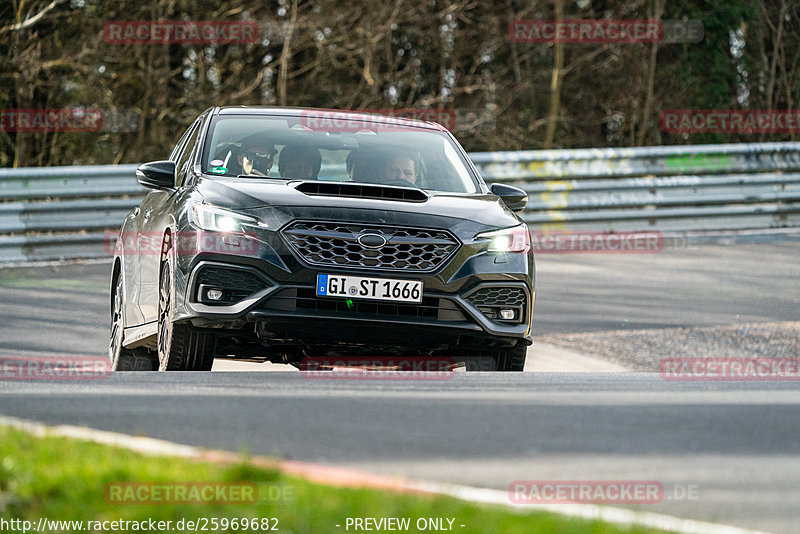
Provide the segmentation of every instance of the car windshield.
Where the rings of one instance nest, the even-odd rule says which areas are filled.
[[[354,118],[341,112],[335,116],[306,116],[292,117],[224,115],[215,117],[212,121],[202,157],[203,173],[218,176],[240,176],[339,182],[352,182],[412,187],[428,190],[458,193],[474,193],[479,191],[478,184],[462,155],[448,135],[440,131],[414,126],[410,123],[391,119]]]

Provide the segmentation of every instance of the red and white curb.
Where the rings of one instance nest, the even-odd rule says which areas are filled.
[[[49,426],[38,422],[0,415],[0,424],[41,437],[65,437],[125,448],[142,454],[156,456],[173,456],[203,461],[226,463],[239,463],[245,460],[259,467],[276,468],[287,474],[300,476],[310,481],[341,487],[363,487],[405,492],[450,496],[468,502],[502,506],[519,510],[538,510],[567,516],[631,526],[635,525],[685,534],[767,534],[762,532],[731,526],[681,518],[667,515],[592,504],[515,504],[510,502],[507,491],[428,481],[414,480],[370,473],[353,469],[298,461],[279,460],[263,457],[245,457],[236,453],[225,451],[209,450],[148,437],[138,437],[120,433],[67,425]]]

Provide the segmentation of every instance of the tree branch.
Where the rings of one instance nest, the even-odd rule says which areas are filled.
[[[10,31],[17,31],[30,28],[41,20],[51,11],[61,4],[65,3],[68,0],[52,0],[52,2],[41,11],[32,17],[28,17],[23,21],[0,28],[0,33],[4,33]]]

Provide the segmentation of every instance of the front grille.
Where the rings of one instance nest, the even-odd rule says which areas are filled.
[[[297,221],[284,229],[282,233],[293,249],[305,262],[317,266],[328,266],[340,268],[364,268],[380,270],[401,270],[409,272],[431,272],[442,266],[455,252],[459,246],[458,240],[447,231],[432,229],[408,228],[348,223]],[[371,248],[360,243],[358,238],[368,234],[373,234],[383,238],[385,244]]]
[[[466,297],[467,299],[485,315],[490,319],[506,322],[522,322],[525,317],[525,310],[527,302],[527,297],[525,292],[522,288],[516,287],[501,287],[491,286],[481,288]],[[500,309],[512,309],[517,310],[516,315],[514,319],[502,319],[500,316]]]
[[[216,265],[204,265],[199,268],[195,281],[195,299],[208,304],[214,304],[227,305],[238,302],[271,284],[250,270]],[[200,286],[222,290],[223,298],[217,301],[206,302],[199,293]]]

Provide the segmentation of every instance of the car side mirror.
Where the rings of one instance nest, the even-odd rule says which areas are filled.
[[[136,174],[138,181],[142,186],[153,189],[173,189],[175,185],[176,164],[172,161],[158,161],[141,164],[137,169]]]
[[[527,192],[517,187],[505,184],[498,183],[490,184],[490,191],[501,199],[509,209],[516,212],[524,209],[527,204],[528,198]]]

